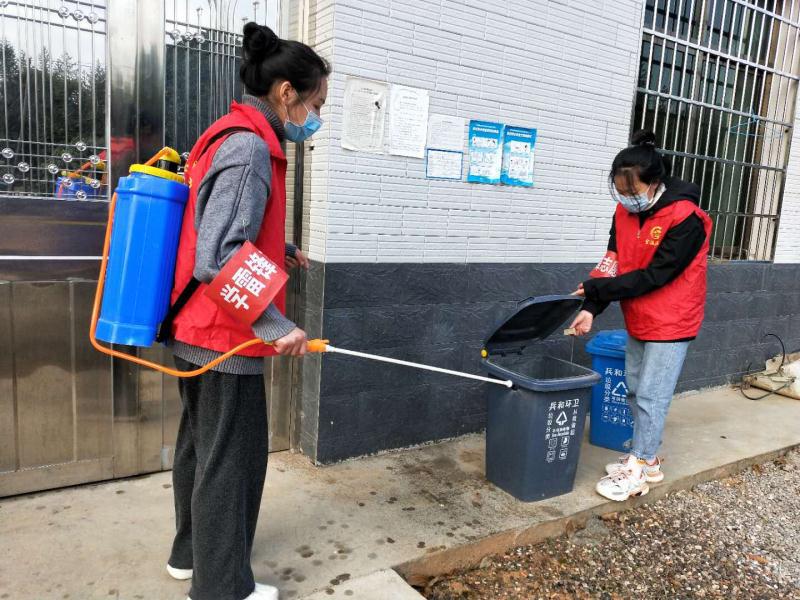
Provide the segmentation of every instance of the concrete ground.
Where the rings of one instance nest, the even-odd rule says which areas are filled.
[[[376,599],[364,577],[393,566],[412,579],[473,563],[484,556],[581,526],[589,516],[621,509],[596,495],[593,489],[605,463],[617,454],[584,443],[574,492],[538,503],[520,503],[483,479],[483,435],[471,435],[446,443],[319,468],[312,466],[304,456],[288,453],[272,454],[253,558],[256,579],[280,587],[283,600],[312,596]],[[161,474],[0,500],[0,599],[93,599],[182,600],[189,586],[169,578],[164,571],[173,529],[171,474]],[[677,397],[670,415],[664,448],[666,481],[638,502],[662,497],[666,492],[730,473],[800,444],[800,401],[777,397],[754,403],[727,388]],[[396,581],[390,573],[377,576],[385,593]],[[407,590],[387,597],[412,599]]]

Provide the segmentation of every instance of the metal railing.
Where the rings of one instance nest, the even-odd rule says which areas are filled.
[[[78,200],[107,199],[105,167],[108,150],[105,131],[106,71],[105,38],[106,34],[105,3],[101,0],[63,3],[55,0],[30,0],[25,2],[0,0],[0,85],[2,116],[0,123],[0,193],[7,195],[69,198]]]
[[[0,191],[1,195],[82,200],[108,200],[107,162],[115,150],[125,153],[127,148],[110,148],[106,136],[107,61],[106,48],[106,0],[0,0]],[[241,3],[230,0],[165,0],[164,120],[163,133],[165,143],[187,153],[204,128],[227,111],[232,100],[242,97],[238,74],[242,25],[249,20],[267,23],[277,29],[279,1],[269,0]]]
[[[242,88],[238,75],[243,25],[250,20],[268,24],[277,30],[279,3],[273,0],[240,3],[232,1],[210,2],[182,0],[166,0],[166,9],[165,142],[186,154],[206,127],[229,110],[231,101],[241,98]]]
[[[699,183],[702,191],[701,205],[711,216],[715,225],[711,243],[711,258],[726,259],[772,260],[780,213],[780,206],[788,158],[800,70],[799,32],[800,0],[646,0],[633,129],[652,128],[672,162],[674,175]]]

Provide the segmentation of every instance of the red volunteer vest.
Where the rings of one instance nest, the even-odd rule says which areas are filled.
[[[676,278],[665,286],[639,297],[623,300],[621,304],[628,334],[642,341],[666,341],[692,338],[697,335],[703,322],[706,297],[707,258],[712,222],[706,213],[689,200],[680,200],[651,215],[640,227],[639,215],[630,213],[618,204],[615,217],[616,237],[620,275],[647,267],[650,263],[663,238],[670,229],[695,213],[702,221],[706,232],[706,241],[690,265]]]
[[[253,243],[276,264],[282,265],[285,259],[285,214],[286,206],[285,183],[287,161],[278,139],[264,115],[255,108],[233,102],[230,113],[218,120],[205,131],[194,146],[187,161],[186,180],[190,187],[190,194],[184,213],[176,263],[175,282],[171,299],[173,304],[193,276],[196,250],[195,210],[199,185],[209,169],[215,153],[227,136],[218,139],[203,153],[208,142],[216,135],[229,128],[246,128],[261,137],[269,148],[272,173],[269,196],[262,224]],[[220,352],[226,352],[237,345],[255,337],[251,328],[234,320],[202,293],[207,286],[203,283],[174,319],[173,338],[182,342]],[[270,356],[275,354],[271,347],[257,344],[238,353],[247,356]],[[285,288],[273,301],[281,312],[285,312]]]

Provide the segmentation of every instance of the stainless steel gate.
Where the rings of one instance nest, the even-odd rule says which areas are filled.
[[[112,2],[101,0],[0,0],[0,339],[0,496],[170,468],[180,409],[176,381],[100,355],[88,345],[87,330],[109,193],[130,163],[146,159],[166,142],[186,152],[201,129],[226,110],[231,98],[237,97],[236,66],[240,31],[243,22],[251,18],[278,28],[278,0],[250,3],[198,0],[123,0]],[[267,364],[272,450],[289,447],[290,417],[289,372]],[[156,349],[141,352],[149,358],[169,362],[168,352]],[[200,86],[209,93],[195,93]]]

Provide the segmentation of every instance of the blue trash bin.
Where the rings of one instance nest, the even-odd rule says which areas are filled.
[[[586,346],[586,350],[592,357],[592,367],[595,372],[599,373],[603,380],[593,387],[590,417],[590,442],[595,445],[621,452],[629,452],[633,435],[633,416],[627,401],[627,387],[625,365],[625,348],[627,340],[626,330],[600,331]]]

